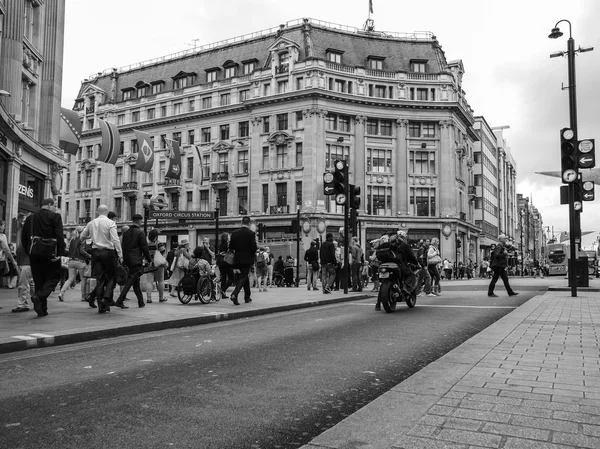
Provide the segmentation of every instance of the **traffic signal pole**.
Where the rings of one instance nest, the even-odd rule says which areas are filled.
[[[571,289],[571,297],[577,297],[576,267],[577,255],[576,238],[581,234],[577,228],[576,219],[576,212],[574,207],[575,199],[575,186],[573,181],[568,186],[569,212],[570,246],[570,258],[571,262],[568,268],[569,276],[569,282]],[[568,40],[568,49],[567,53],[568,69],[568,82],[569,100],[570,122],[570,127],[577,137],[577,115],[576,92],[575,57],[575,45],[574,40],[571,35]]]

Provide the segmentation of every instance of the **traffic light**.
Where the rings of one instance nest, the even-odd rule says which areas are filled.
[[[578,176],[578,167],[577,137],[573,129],[568,128],[563,128],[560,133],[561,143],[561,163],[562,179],[563,183],[571,183],[577,180]]]
[[[456,240],[456,244],[457,248],[461,248],[462,244],[462,243],[461,239],[457,237]]]
[[[582,182],[579,178],[577,181],[573,182],[574,196],[574,197],[573,207],[575,211],[583,212],[582,206],[583,196],[583,191]]]
[[[360,186],[356,186],[350,183],[349,188],[349,207],[350,207],[358,211],[360,209],[361,201],[360,195],[361,191],[361,190]]]
[[[350,208],[349,226],[352,233],[355,237],[358,233],[358,225],[359,213],[357,209],[352,208],[351,210]]]
[[[577,150],[578,148],[578,162],[579,168],[586,169],[590,169],[595,167],[595,139],[587,139],[578,141]]]
[[[267,229],[265,224],[261,223],[259,223],[257,227],[258,235],[258,239],[261,240],[265,240],[266,238]]]
[[[585,201],[593,201],[595,197],[595,193],[594,191],[595,185],[593,181],[584,181],[586,182],[582,182],[582,200]]]
[[[333,174],[333,192],[335,195],[335,200],[337,204],[341,205],[346,203],[347,196],[348,168],[346,162],[343,160],[336,160],[334,164],[335,170]]]

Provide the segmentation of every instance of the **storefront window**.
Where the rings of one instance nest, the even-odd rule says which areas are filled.
[[[45,182],[43,177],[25,168],[21,168],[20,173],[18,191],[18,212],[36,212],[40,209],[40,204],[43,199]]]

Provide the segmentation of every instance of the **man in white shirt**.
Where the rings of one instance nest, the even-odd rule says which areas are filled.
[[[109,304],[111,300],[116,283],[116,274],[115,270],[117,262],[122,263],[123,257],[122,249],[115,222],[111,220],[107,217],[109,210],[106,205],[100,205],[97,210],[98,217],[88,223],[85,229],[81,235],[81,240],[92,239],[92,275],[97,279],[96,294],[98,301],[98,310],[100,314],[110,310]]]

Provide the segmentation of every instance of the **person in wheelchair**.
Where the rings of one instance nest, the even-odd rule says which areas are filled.
[[[216,293],[214,284],[214,280],[216,276],[215,271],[210,263],[201,257],[202,253],[202,248],[198,246],[194,249],[192,257],[190,260],[189,269],[191,273],[193,269],[193,273],[197,282],[200,278],[205,277],[210,280],[211,295],[211,299],[214,300],[216,296]]]

